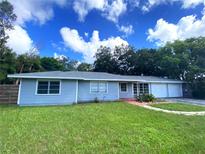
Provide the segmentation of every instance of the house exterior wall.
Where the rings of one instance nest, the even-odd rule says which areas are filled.
[[[134,97],[133,92],[133,83],[131,82],[127,82],[127,92],[121,92],[120,89],[119,82],[114,81],[110,82],[112,81],[107,82],[108,91],[105,93],[91,93],[90,90],[90,81],[76,80],[60,80],[61,83],[60,94],[56,95],[38,95],[36,94],[37,84],[38,79],[21,79],[21,81],[18,100],[18,104],[21,105],[56,105],[71,104],[76,103],[76,101],[80,102],[93,101],[97,98],[98,100],[105,101],[110,101],[117,100],[121,98],[132,98]],[[149,83],[149,92],[158,98],[175,97],[183,97],[182,84],[178,84],[156,83]]]
[[[127,85],[127,92],[121,92],[120,87],[119,88],[119,97],[123,99],[124,98],[133,98],[134,97],[133,94],[133,87],[131,82],[128,82]]]
[[[72,104],[75,102],[76,94],[76,81],[74,80],[61,80],[61,89],[60,95],[37,95],[36,93],[37,83],[37,79],[22,79],[21,82],[20,94],[19,96],[20,98],[18,103],[20,104],[18,105],[55,105],[68,104]]]
[[[78,102],[82,102],[91,101],[95,100],[97,98],[98,100],[107,101],[118,100],[119,98],[119,91],[118,93],[119,83],[117,82],[107,82],[108,89],[107,93],[91,93],[90,90],[90,81],[78,81]]]

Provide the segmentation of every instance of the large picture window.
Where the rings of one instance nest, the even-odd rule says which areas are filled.
[[[37,94],[60,94],[60,81],[38,81],[37,90]]]
[[[107,93],[107,82],[97,81],[95,82],[90,82],[90,89],[91,93]]]
[[[139,87],[140,93],[141,94],[149,94],[149,87],[148,83],[140,83]]]
[[[120,91],[123,92],[127,92],[128,88],[127,90],[127,83],[120,83]]]

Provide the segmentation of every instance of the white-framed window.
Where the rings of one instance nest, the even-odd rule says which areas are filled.
[[[127,83],[120,83],[120,91],[123,92],[127,92],[128,90]]]
[[[60,94],[60,81],[51,81],[43,80],[41,81],[37,81],[37,89],[36,94],[41,95],[51,95]]]
[[[107,93],[108,89],[108,87],[107,82],[99,81],[91,81],[90,84],[90,92],[93,93]]]
[[[140,83],[139,86],[139,90],[140,94],[149,94],[149,84],[147,83]]]

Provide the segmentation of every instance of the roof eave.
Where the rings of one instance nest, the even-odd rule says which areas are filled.
[[[149,80],[151,81],[143,80],[127,79],[96,79],[88,78],[70,77],[62,77],[46,76],[31,76],[15,75],[9,75],[6,77],[11,78],[18,78],[33,79],[63,79],[78,80],[93,81],[112,81],[127,82],[136,82],[151,83],[186,83],[183,81],[155,81]]]

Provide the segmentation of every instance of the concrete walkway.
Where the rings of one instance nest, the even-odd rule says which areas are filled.
[[[141,103],[133,101],[126,101],[127,103],[143,107],[147,109],[153,110],[156,111],[160,111],[162,112],[175,114],[182,115],[193,116],[197,115],[201,116],[205,115],[205,111],[195,112],[178,111],[173,111],[159,108],[153,107],[146,103]]]
[[[174,111],[163,109],[150,106],[146,105],[142,106],[142,107],[153,110],[158,111],[165,112],[166,113],[170,113],[182,115],[192,116],[195,115],[201,115],[201,116],[205,115],[205,111],[196,112],[192,112],[180,111]]]

